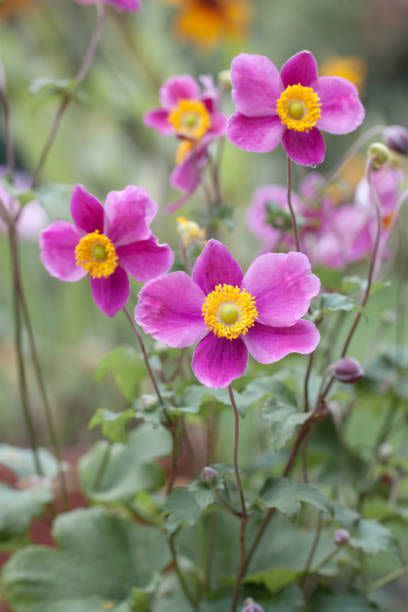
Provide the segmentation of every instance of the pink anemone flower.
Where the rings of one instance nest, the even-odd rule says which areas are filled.
[[[259,55],[241,54],[234,58],[231,68],[232,96],[236,109],[228,124],[227,133],[229,140],[239,148],[252,152],[268,152],[274,150],[281,142],[290,159],[301,165],[314,166],[322,163],[325,157],[325,144],[320,130],[335,134],[345,134],[354,130],[362,123],[365,113],[356,88],[352,83],[342,77],[318,77],[318,66],[313,54],[307,51],[302,51],[293,56],[285,63],[280,72],[267,57]]]
[[[320,287],[320,280],[311,273],[309,260],[304,254],[295,252],[266,254],[257,258],[244,275],[238,263],[223,244],[215,240],[210,240],[196,261],[191,278],[185,272],[176,272],[164,275],[147,283],[141,290],[135,312],[135,319],[142,328],[156,339],[174,348],[184,348],[198,343],[193,355],[192,366],[195,375],[201,383],[209,387],[219,388],[228,386],[233,380],[243,375],[247,367],[249,352],[258,363],[267,364],[275,362],[292,353],[308,354],[316,348],[320,338],[318,330],[311,321],[302,320],[308,309],[312,298],[318,294]]]
[[[146,281],[169,270],[173,262],[174,256],[170,246],[158,244],[156,237],[152,233],[149,226],[157,212],[157,206],[142,188],[128,185],[124,190],[109,192],[104,206],[81,186],[77,185],[73,191],[70,208],[74,224],[63,221],[54,222],[42,232],[40,239],[41,257],[44,266],[51,275],[63,281],[72,282],[79,280],[88,274],[90,278],[91,291],[96,305],[105,315],[112,317],[127,304],[130,292],[129,274],[139,281]]]
[[[39,202],[35,200],[29,202],[22,207],[19,201],[8,192],[4,183],[2,185],[2,178],[6,173],[5,168],[0,168],[0,200],[8,213],[15,217],[19,217],[16,225],[19,236],[24,239],[37,241],[39,235],[41,231],[48,223],[48,217],[46,212]],[[15,172],[14,175],[13,187],[22,192],[29,190],[30,186],[30,177],[23,172]],[[6,223],[0,217],[0,232],[7,232]]]
[[[141,0],[102,0],[104,4],[109,4],[122,11],[135,12],[139,10],[141,6]],[[86,5],[91,4],[96,4],[98,0],[76,0],[77,3]]]

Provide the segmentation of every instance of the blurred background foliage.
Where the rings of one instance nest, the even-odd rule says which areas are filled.
[[[142,185],[158,202],[162,210],[174,196],[167,181],[175,155],[175,142],[157,135],[143,125],[143,114],[158,103],[158,90],[163,80],[175,74],[216,74],[229,67],[232,58],[240,51],[266,54],[278,65],[302,47],[313,51],[321,65],[342,56],[354,56],[354,71],[360,84],[368,115],[362,130],[379,123],[408,124],[406,57],[408,52],[408,3],[403,0],[364,0],[328,2],[324,0],[253,0],[245,38],[214,40],[209,48],[181,38],[176,22],[180,9],[171,2],[144,0],[142,12],[130,17],[108,9],[109,17],[94,65],[74,103],[69,108],[41,179],[40,200],[51,219],[68,218],[71,185],[81,183],[102,199],[108,191],[130,184]],[[49,277],[40,264],[37,243],[26,241],[23,246],[24,278],[55,411],[65,446],[87,446],[95,434],[87,429],[88,420],[97,408],[122,409],[127,404],[108,379],[96,383],[94,369],[105,353],[119,343],[133,343],[123,317],[108,320],[93,306],[86,281],[69,286]],[[0,56],[6,70],[19,168],[28,172],[34,167],[59,100],[59,92],[76,72],[95,25],[95,8],[82,7],[69,0],[9,2],[0,3]],[[231,208],[235,224],[234,232],[224,227],[221,236],[246,266],[259,247],[246,228],[246,212],[253,190],[260,184],[285,181],[285,164],[281,150],[269,155],[250,155],[227,144],[222,170],[223,203]],[[0,421],[3,442],[25,443],[25,432],[22,428],[11,333],[12,328],[6,239],[0,236],[1,273],[0,306]],[[354,354],[364,359],[370,351],[373,333],[379,330],[383,341],[388,335],[384,314],[393,302],[393,290],[377,295],[354,345]],[[177,249],[175,215],[168,217],[162,212],[153,224],[155,232]],[[327,137],[328,154],[322,172],[333,165],[357,136],[338,138]],[[369,437],[370,407],[356,417],[356,430]],[[201,193],[182,212],[189,217],[200,221]],[[38,428],[44,429],[37,397],[33,394]],[[350,166],[355,180],[360,179],[361,162]],[[225,96],[224,111],[230,113],[229,94]],[[303,172],[297,168],[294,189]],[[3,145],[0,154],[3,163]]]

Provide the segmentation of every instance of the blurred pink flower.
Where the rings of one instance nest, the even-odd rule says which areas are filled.
[[[101,0],[104,4],[108,4],[113,6],[123,11],[135,12],[139,10],[141,6],[141,0]],[[77,3],[86,5],[91,4],[96,4],[99,0],[76,0]]]
[[[3,177],[6,173],[5,168],[0,168],[0,199],[8,211],[14,216],[20,212],[17,224],[17,231],[22,238],[32,240],[36,240],[40,232],[46,225],[48,221],[48,217],[45,211],[38,202],[33,200],[21,208],[20,202],[11,196],[9,192],[6,190]],[[21,172],[14,173],[14,188],[22,192],[29,190],[30,182],[29,176]],[[7,232],[6,225],[0,216],[0,232]]]

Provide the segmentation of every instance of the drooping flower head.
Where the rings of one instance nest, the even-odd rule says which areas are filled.
[[[219,93],[210,77],[201,77],[202,88],[194,77],[182,75],[167,80],[161,88],[160,95],[161,107],[148,112],[144,118],[145,124],[155,129],[161,134],[176,137],[179,143],[176,155],[176,167],[173,172],[170,180],[173,187],[190,195],[197,188],[208,159],[208,150],[211,143],[226,132],[226,117],[218,110],[219,104]]]
[[[243,375],[247,367],[249,352],[256,361],[265,364],[276,362],[291,353],[307,354],[315,349],[319,341],[319,334],[313,323],[301,318],[306,314],[312,298],[319,293],[320,280],[311,273],[309,260],[303,253],[271,253],[257,257],[244,276],[238,263],[223,244],[215,240],[210,240],[196,261],[191,278],[185,272],[173,272],[148,282],[141,290],[135,312],[135,319],[139,325],[156,339],[174,348],[188,347],[198,343],[193,356],[192,367],[195,375],[201,383],[209,387],[226,387],[235,379]]]
[[[88,274],[94,301],[100,310],[110,318],[126,305],[130,290],[128,273],[138,281],[145,281],[165,272],[171,267],[173,260],[173,253],[167,245],[159,245],[149,226],[157,212],[157,206],[142,188],[130,186],[121,191],[109,192],[104,206],[81,186],[77,185],[73,192],[71,200],[71,213],[74,224],[63,221],[54,222],[42,232],[40,240],[42,262],[51,275],[63,281],[72,282],[79,280]]]
[[[232,39],[243,37],[246,33],[250,16],[250,0],[163,0],[167,3],[174,5],[178,8],[178,14],[176,20],[176,32],[179,36],[192,42],[205,49],[214,47],[219,41],[225,38]]]
[[[346,134],[356,129],[364,120],[364,111],[355,86],[344,78],[338,77],[319,77],[317,63],[313,55],[307,51],[302,51],[292,57],[285,63],[280,72],[266,56],[242,54],[234,58],[231,68],[232,96],[236,110],[229,122],[227,134],[231,142],[240,148],[252,152],[268,152],[273,150],[281,143],[290,159],[301,165],[314,166],[323,162],[325,155],[325,145],[321,130],[334,134]]]
[[[9,213],[14,217],[18,216],[17,225],[17,232],[22,238],[30,240],[36,240],[40,232],[46,225],[48,221],[48,217],[44,209],[37,200],[33,200],[22,207],[19,201],[9,193],[4,182],[4,177],[6,173],[6,168],[0,168],[0,200]],[[21,192],[27,191],[30,186],[30,179],[28,175],[22,172],[14,172],[13,188]],[[5,232],[7,228],[5,222],[0,218],[0,231]]]
[[[103,3],[111,5],[120,10],[125,11],[131,12],[135,12],[139,10],[141,6],[141,0],[102,0]],[[76,0],[77,3],[82,4],[96,4],[97,0]]]

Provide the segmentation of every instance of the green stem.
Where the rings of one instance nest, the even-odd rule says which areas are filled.
[[[368,592],[373,592],[382,588],[388,584],[404,576],[408,573],[408,566],[404,566],[395,570],[384,577],[372,583],[368,588]]]
[[[300,240],[296,218],[296,217],[292,202],[292,166],[291,161],[289,157],[287,157],[287,201],[292,221],[292,229],[293,229],[296,246],[296,251],[301,252]]]
[[[175,539],[176,533],[173,533],[169,538],[169,546],[175,570],[177,576],[181,587],[185,596],[191,605],[193,610],[196,611],[198,610],[198,603],[193,595],[190,591],[185,577],[179,565],[175,543]]]

